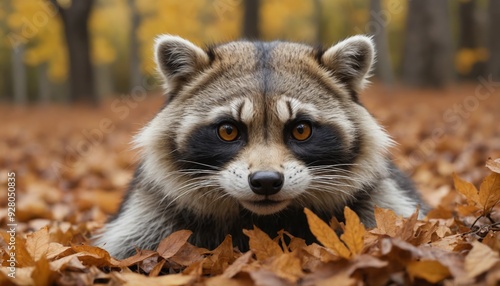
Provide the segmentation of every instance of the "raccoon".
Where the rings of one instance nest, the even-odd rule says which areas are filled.
[[[158,69],[164,80],[168,99],[162,110],[135,137],[135,145],[142,150],[140,163],[117,215],[108,222],[97,239],[96,245],[103,247],[114,257],[121,258],[134,254],[136,248],[155,249],[162,238],[177,230],[186,229],[193,231],[190,242],[200,247],[214,248],[230,233],[235,246],[243,251],[248,249],[248,240],[241,231],[256,226],[273,237],[282,229],[309,242],[316,241],[308,227],[303,210],[306,206],[327,222],[333,217],[342,220],[345,205],[354,210],[366,227],[375,227],[374,206],[389,208],[401,216],[410,216],[423,202],[409,179],[392,163],[388,153],[393,141],[359,101],[358,94],[366,84],[374,61],[374,45],[371,38],[360,35],[349,38],[327,49],[316,48],[304,44],[278,41],[268,42],[235,41],[203,49],[180,37],[164,35],[157,38],[155,46],[155,58]]]

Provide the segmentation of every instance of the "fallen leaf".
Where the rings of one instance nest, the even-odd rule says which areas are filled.
[[[244,234],[249,237],[249,246],[252,251],[256,256],[258,260],[264,260],[268,258],[283,254],[281,247],[274,241],[264,232],[255,226],[253,230],[243,230]]]
[[[393,237],[397,235],[398,227],[397,221],[398,217],[394,211],[389,209],[385,209],[376,207],[374,211],[377,228],[372,231],[378,234],[384,234]]]
[[[495,159],[493,160],[492,158],[488,158],[487,162],[486,163],[486,167],[492,171],[492,172],[499,173],[500,175],[500,158]]]
[[[49,261],[43,256],[41,256],[35,263],[35,267],[31,275],[32,278],[35,286],[41,286],[52,285],[55,281],[57,274],[57,272],[52,271],[50,267]]]
[[[253,255],[252,251],[249,251],[244,254],[235,260],[233,264],[232,264],[227,268],[226,268],[224,272],[221,276],[227,278],[232,278],[237,274],[245,269],[248,265],[251,260]]]
[[[317,216],[311,211],[305,207],[304,211],[307,217],[308,224],[311,231],[314,235],[318,241],[326,247],[330,249],[340,256],[347,259],[351,257],[351,254],[348,248],[340,240],[336,233],[321,219]]]
[[[191,284],[197,278],[193,276],[184,275],[180,274],[174,274],[156,277],[150,277],[135,273],[122,273],[120,274],[116,273],[115,275],[121,279],[123,285],[132,285],[136,286],[140,285],[157,286],[175,286],[186,285]]]
[[[473,278],[489,270],[494,265],[500,261],[499,254],[487,246],[475,240],[472,244],[472,249],[469,253],[465,258],[465,268],[467,277]]]
[[[500,200],[500,173],[492,173],[485,178],[480,186],[479,197],[479,201],[483,209],[483,216],[489,216],[495,206]]]
[[[116,266],[114,262],[112,262],[111,258],[108,252],[101,248],[95,246],[85,245],[71,245],[72,249],[76,252],[79,259],[83,264],[88,265],[93,265],[99,267]]]
[[[157,254],[157,252],[149,250],[139,250],[136,254],[120,261],[117,265],[119,267],[127,267],[135,264],[142,261],[147,258],[151,257]]]
[[[29,253],[35,262],[41,259],[47,252],[49,248],[49,239],[50,237],[48,231],[48,226],[46,226],[33,233],[28,235],[26,241],[26,248]]]
[[[276,275],[289,281],[289,282],[296,283],[302,276],[303,278],[304,273],[301,266],[301,261],[298,257],[298,252],[290,252],[279,256],[273,260],[268,269],[277,274]]]
[[[466,197],[469,204],[472,205],[480,205],[480,202],[478,192],[475,186],[472,184],[464,180],[459,177],[454,173],[453,172],[453,177],[454,181],[455,189]]]
[[[344,213],[345,219],[346,221],[345,226],[345,230],[340,239],[345,242],[351,253],[355,255],[359,255],[363,251],[364,243],[364,236],[366,232],[365,228],[361,222],[357,214],[349,208],[345,206]]]
[[[450,272],[447,267],[443,266],[440,262],[431,260],[423,260],[419,261],[411,261],[407,266],[407,271],[412,277],[416,277],[424,279],[431,283],[437,283],[441,281],[450,276]]]
[[[181,230],[173,233],[168,236],[162,240],[159,244],[157,251],[164,259],[168,259],[176,254],[188,240],[192,233],[191,231],[187,230]]]

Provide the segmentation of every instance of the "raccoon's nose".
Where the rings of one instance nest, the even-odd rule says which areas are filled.
[[[281,189],[283,185],[284,181],[284,177],[282,173],[277,172],[273,171],[257,171],[259,172],[252,173],[249,177],[249,183],[250,187],[254,193],[261,195],[272,195],[278,193]]]

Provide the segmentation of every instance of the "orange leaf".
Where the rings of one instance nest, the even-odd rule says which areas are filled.
[[[105,250],[101,248],[93,246],[87,245],[71,245],[72,249],[78,254],[78,258],[83,264],[88,265],[93,265],[99,267],[110,266],[114,266],[114,264],[111,260],[110,254]]]
[[[469,278],[473,278],[489,270],[496,264],[500,261],[499,254],[487,246],[477,241],[472,242],[472,249],[465,258],[465,269]]]
[[[454,173],[453,175],[455,188],[458,191],[466,197],[469,204],[474,205],[480,205],[480,202],[478,192],[475,186],[472,184],[460,178]]]
[[[316,216],[313,212],[306,208],[305,207],[304,211],[306,215],[309,226],[311,231],[318,241],[326,247],[332,250],[340,256],[344,258],[350,258],[351,254],[348,248],[342,243],[337,235],[323,220]]]
[[[280,277],[285,279],[293,283],[296,283],[298,279],[304,276],[304,272],[302,270],[301,261],[298,257],[297,252],[292,252],[290,253],[286,253],[277,257],[270,265],[270,270],[272,271]]]
[[[119,260],[118,266],[121,267],[127,267],[135,264],[142,261],[147,258],[154,256],[158,252],[147,250],[140,250],[134,255],[120,261]]]
[[[50,265],[48,260],[43,256],[39,256],[41,257],[36,261],[35,266],[35,268],[32,273],[31,276],[34,282],[35,286],[53,285],[55,281],[56,276],[56,272],[55,272],[50,269]]]
[[[398,227],[397,223],[398,217],[395,212],[389,209],[385,209],[376,207],[374,212],[375,214],[375,218],[377,226],[375,230],[377,234],[386,234],[392,237],[394,237],[397,235]]]
[[[47,252],[49,248],[49,239],[50,237],[48,231],[48,226],[46,226],[27,236],[26,244],[26,248],[29,253],[35,262],[36,261],[40,260]]]
[[[488,158],[487,162],[486,163],[486,167],[491,170],[491,171],[496,173],[500,173],[500,158],[498,158],[494,160],[492,158]]]
[[[361,254],[364,246],[364,236],[366,232],[365,228],[361,222],[357,214],[348,207],[346,206],[344,209],[344,214],[346,222],[345,230],[341,237],[342,241],[346,243],[351,253],[356,255]]]
[[[424,261],[412,261],[408,264],[407,269],[408,273],[413,277],[421,278],[431,283],[437,283],[441,281],[447,277],[450,276],[450,272],[448,268],[444,266],[439,262],[430,260],[427,261],[423,260]]]
[[[249,239],[249,244],[250,248],[255,254],[258,260],[263,260],[278,255],[283,254],[281,247],[274,241],[264,232],[255,226],[253,230],[243,230],[244,234],[248,236],[250,240]]]
[[[188,240],[192,233],[191,231],[187,230],[182,230],[174,232],[160,242],[157,250],[160,255],[165,259],[167,259],[175,255]]]
[[[489,215],[494,207],[500,200],[500,173],[492,173],[485,178],[480,186],[479,199],[480,202],[483,207],[483,215]]]

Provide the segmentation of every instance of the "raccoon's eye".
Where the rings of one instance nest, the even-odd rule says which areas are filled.
[[[304,141],[308,139],[311,136],[312,130],[310,123],[306,122],[299,122],[299,123],[292,127],[292,137],[296,140],[300,141]]]
[[[218,128],[218,134],[221,140],[228,142],[229,142],[233,141],[237,139],[239,134],[238,128],[233,124],[229,123],[222,123]]]

